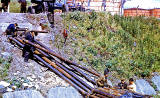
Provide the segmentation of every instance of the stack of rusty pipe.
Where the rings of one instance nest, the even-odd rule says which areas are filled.
[[[47,67],[57,75],[61,78],[63,79],[76,89],[78,90],[80,94],[84,97],[95,98],[118,98],[121,96],[118,94],[112,94],[108,92],[104,89],[97,89],[96,83],[94,79],[89,76],[91,75],[98,78],[99,76],[100,78],[100,74],[99,74],[95,71],[87,68],[76,63],[66,59],[60,56],[50,49],[35,39],[34,43],[33,43],[20,37],[9,37],[9,41],[10,40],[17,45],[22,48],[24,47],[24,44],[29,44],[36,48],[36,49],[33,54],[34,58],[36,59]],[[93,86],[89,85],[89,81],[92,85]],[[58,59],[60,60],[55,60]],[[83,80],[85,79],[86,81]]]

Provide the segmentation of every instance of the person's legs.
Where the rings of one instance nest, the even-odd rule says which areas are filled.
[[[28,62],[30,56],[30,52],[29,51],[25,51],[24,58],[24,62]]]
[[[26,12],[26,6],[24,6],[23,11],[25,14]]]
[[[4,3],[3,2],[2,7],[5,13],[6,11],[7,13],[8,7],[8,3]]]
[[[21,13],[26,13],[26,5],[28,5],[24,2],[25,3],[21,3]]]
[[[30,54],[30,46],[26,44],[25,43],[25,47],[24,45],[22,56],[24,57],[24,62],[28,62]]]
[[[5,13],[5,3],[2,3],[2,9]]]
[[[5,32],[6,35],[10,35],[10,30],[8,28]]]
[[[26,50],[24,45],[24,47],[22,51],[22,57],[25,57]]]
[[[21,8],[20,13],[23,13],[23,7],[21,2]]]

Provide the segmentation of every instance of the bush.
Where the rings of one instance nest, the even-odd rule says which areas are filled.
[[[150,76],[151,73],[157,71],[155,72],[160,72],[160,61],[159,63],[160,57],[160,46],[159,42],[160,38],[160,20],[154,19],[156,18],[136,17],[125,17],[116,15],[114,16],[104,13],[91,12],[91,13],[74,12],[66,15],[64,18],[67,24],[65,24],[68,30],[71,30],[68,39],[69,40],[67,44],[71,49],[70,49],[66,51],[72,52],[72,50],[76,50],[76,54],[73,55],[74,59],[76,59],[80,61],[82,61],[81,55],[85,56],[86,60],[83,57],[83,62],[89,65],[95,66],[94,67],[98,70],[102,72],[103,72],[104,68],[108,67],[119,76],[120,75],[124,77],[129,78],[135,75],[141,77],[141,76],[146,77]],[[78,45],[74,46],[73,47],[73,43]]]
[[[4,60],[3,58],[0,57],[0,76],[1,78],[5,78],[6,76],[8,76],[8,71],[11,64],[10,64],[11,62],[9,62],[9,61],[12,61],[9,59],[8,60]],[[8,60],[9,60],[9,61]]]

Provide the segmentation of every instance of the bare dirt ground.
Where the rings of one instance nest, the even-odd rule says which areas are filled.
[[[13,45],[10,44],[7,39],[5,35],[3,35],[3,33],[6,27],[8,25],[11,23],[18,23],[20,27],[23,27],[30,26],[27,28],[37,30],[39,27],[39,23],[42,23],[46,25],[46,26],[45,30],[49,30],[50,32],[46,34],[40,34],[35,38],[37,39],[50,48],[55,49],[53,50],[58,52],[58,50],[52,45],[51,45],[54,41],[54,33],[59,33],[63,25],[61,23],[62,20],[59,14],[56,15],[55,28],[53,29],[49,27],[50,23],[49,25],[47,18],[45,14],[33,15],[26,14],[8,13],[4,13],[0,14],[0,21],[1,25],[5,24],[6,26],[4,26],[0,27],[0,35],[1,33],[0,40],[0,48],[1,46],[0,52],[7,52],[11,54],[13,59],[11,66],[9,70],[8,77],[6,78],[10,79],[17,78],[15,79],[25,78],[29,80],[29,83],[27,84],[35,86],[37,90],[39,90],[45,97],[47,92],[51,87],[60,86],[68,86],[68,84],[67,83],[52,72],[47,69],[47,68],[40,65],[34,61],[33,60],[29,60],[29,63],[25,63],[22,56],[22,51]]]

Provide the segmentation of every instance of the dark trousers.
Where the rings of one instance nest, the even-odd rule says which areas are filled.
[[[16,33],[9,29],[8,29],[5,31],[7,36],[17,37],[16,36],[18,35]]]
[[[31,46],[26,44],[23,49],[22,57],[23,56],[24,57],[24,61],[27,62],[28,62],[29,59],[32,59],[34,50],[35,50],[35,48]]]
[[[4,10],[4,12],[7,12],[8,7],[8,3],[2,3],[2,10]]]
[[[27,3],[21,3],[21,9],[20,13],[26,13],[26,9]]]

